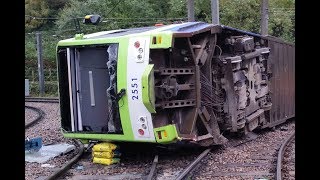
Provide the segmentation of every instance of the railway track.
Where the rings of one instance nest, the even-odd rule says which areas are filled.
[[[128,179],[161,180],[170,179],[226,179],[230,180],[247,179],[275,179],[277,159],[278,152],[283,142],[283,138],[291,134],[289,128],[283,131],[282,128],[278,128],[274,131],[262,131],[259,135],[255,134],[235,140],[231,143],[225,146],[209,148],[202,151],[196,150],[191,153],[186,150],[174,152],[157,150],[152,153],[152,149],[140,148],[145,152],[151,152],[138,154],[129,150],[132,157],[122,157],[120,164],[108,166],[93,164],[88,156],[87,160],[81,161],[77,164],[83,166],[84,170],[79,171],[75,167],[67,173],[67,178],[76,179],[120,179]],[[243,156],[241,160],[239,156]],[[138,155],[136,158],[134,154]]]
[[[281,177],[283,177],[282,170],[283,162],[285,151],[287,146],[291,143],[295,136],[295,133],[291,133],[293,134],[289,136],[284,142],[281,146],[278,154],[277,163],[276,180],[280,180],[284,179]]]
[[[84,147],[82,143],[81,142],[77,140],[73,140],[78,146],[78,152],[72,159],[65,163],[64,164],[63,166],[59,168],[47,177],[43,179],[47,180],[54,180],[58,178],[64,174],[72,165],[79,161],[84,151]],[[29,109],[37,113],[37,115],[35,119],[25,124],[25,129],[30,128],[38,122],[43,119],[44,119],[45,113],[44,111],[39,108],[25,105],[25,108]],[[47,99],[37,98],[33,101],[28,101],[31,102],[44,102],[44,101],[48,102],[52,102],[53,99]]]
[[[40,108],[38,108],[30,106],[25,105],[25,108],[29,109],[37,113],[37,117],[33,120],[29,122],[25,123],[25,129],[26,129],[32,126],[44,118],[45,114]]]
[[[50,103],[59,103],[59,98],[55,98],[41,97],[25,97],[25,102],[35,102]]]
[[[214,148],[207,148],[192,161],[190,162],[188,166],[183,169],[174,179],[176,180],[189,179],[191,178],[192,180],[192,172],[200,168],[203,164],[200,163],[200,161],[205,160],[203,159],[208,158],[209,153],[215,153],[210,151],[214,150],[213,151],[216,149]],[[156,173],[155,167],[158,161],[158,156],[157,154],[153,163],[149,174],[147,178],[147,180],[152,180]],[[236,143],[232,146],[236,147],[243,144],[247,143],[257,138],[256,136],[249,136],[243,140]]]
[[[211,148],[209,148],[205,150],[194,160],[174,179],[177,180],[181,180],[186,177],[189,173],[195,169],[200,161],[204,158],[205,158],[207,154],[211,151]],[[152,164],[150,172],[146,179],[147,180],[151,180],[155,178],[156,174],[156,166],[158,162],[158,155],[156,155]]]
[[[236,179],[247,179],[248,176],[255,177],[259,176],[274,179],[276,170],[275,165],[277,153],[283,141],[283,137],[288,135],[289,130],[282,131],[278,127],[276,132],[281,132],[281,138],[273,142],[268,142],[264,139],[261,140],[261,144],[256,142],[255,138],[247,139],[240,141],[237,140],[232,146],[238,152],[239,150],[238,156],[242,153],[241,150],[247,150],[244,148],[253,144],[258,144],[263,147],[254,149],[258,150],[246,157],[252,161],[247,162],[227,161],[223,161],[224,164],[219,163],[216,159],[213,164],[208,163],[208,161],[220,156],[219,150],[213,149],[207,149],[202,152],[198,150],[194,155],[188,155],[182,158],[168,154],[159,154],[158,158],[153,158],[158,153],[151,153],[149,160],[145,158],[142,162],[140,157],[135,159],[137,160],[128,159],[120,164],[108,167],[102,165],[92,164],[91,159],[84,163],[81,157],[84,151],[84,150],[79,149],[79,154],[71,157],[65,165],[59,168],[59,170],[49,175],[45,175],[47,179],[59,179],[62,175],[62,180],[66,174],[66,176],[72,178],[82,177],[90,179],[91,173],[97,175],[92,175],[93,179],[97,177],[100,179],[107,179],[110,177],[130,177],[132,172],[137,172],[134,176],[143,178],[144,179],[155,179],[159,180],[164,179],[187,179],[185,178],[197,179],[197,171],[200,171],[210,166],[219,165],[218,170],[227,167],[234,169],[241,168],[252,168],[262,166],[269,168],[265,171],[257,171],[253,170],[249,173],[241,172],[222,171],[214,172],[206,172],[198,173],[200,179],[206,178],[211,179],[232,179],[233,176]],[[141,162],[134,162],[136,169],[123,172],[123,169],[132,169],[131,165],[132,161],[139,161]],[[84,167],[84,170],[76,170],[79,165]],[[168,176],[164,175],[165,173],[172,171],[172,175]],[[152,162],[152,158],[153,162],[150,166],[142,165]],[[79,164],[76,167],[71,165],[75,163]],[[229,151],[228,147],[227,149],[222,149],[222,151]],[[262,133],[261,136],[270,132]],[[272,134],[265,136],[273,136]],[[179,154],[180,157],[180,153],[172,153],[175,154]],[[288,132],[285,135],[284,132]],[[263,143],[267,143],[264,146]],[[201,154],[198,157],[197,154]]]
[[[206,155],[210,152],[211,148],[209,148],[205,150],[190,164],[190,165],[185,168],[181,174],[179,174],[179,176],[175,179],[177,180],[181,180],[189,174],[187,173],[190,173],[203,158],[207,156]]]
[[[190,179],[192,176],[192,172],[197,169],[201,167],[204,164],[199,164],[200,161],[208,157],[208,154],[211,152],[212,148],[207,148],[199,155],[194,160],[190,162],[188,166],[183,169],[181,173],[178,173],[180,174],[173,179],[177,180]],[[156,172],[155,167],[158,161],[158,155],[156,155],[154,160],[149,174],[147,178],[147,180],[152,180],[156,175],[155,171]],[[233,146],[236,147],[242,144],[244,144],[251,141],[255,139],[257,137],[250,137],[246,138],[242,141],[240,141],[234,144]]]
[[[80,141],[76,140],[73,141],[79,145],[78,152],[71,160],[67,162],[61,167],[55,171],[50,175],[46,178],[44,179],[47,180],[55,180],[60,177],[71,168],[73,164],[77,163],[81,158],[82,154],[84,153],[85,149],[83,145]]]
[[[203,164],[201,169],[194,173],[191,179],[226,179],[230,180],[247,179],[278,179],[277,174],[277,167],[280,162],[277,157],[282,156],[284,147],[283,143],[285,137],[289,137],[285,142],[290,143],[291,134],[294,133],[294,123],[287,124],[287,127],[282,127],[278,128],[274,131],[264,131],[260,133],[258,137],[251,140],[246,140],[242,142],[234,142],[230,143],[222,149],[217,151],[212,152]],[[294,167],[294,162],[289,165]]]

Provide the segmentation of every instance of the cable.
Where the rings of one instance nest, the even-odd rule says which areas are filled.
[[[169,18],[161,17],[155,17],[153,18],[102,18],[105,20],[151,20],[155,19],[168,20],[185,20],[188,18],[182,17]],[[26,15],[24,16],[29,17],[33,19],[45,19],[50,20],[48,19],[57,20],[60,18],[46,17],[37,17],[29,15]],[[68,19],[71,20],[75,18],[79,19],[83,19],[83,17],[76,17]]]
[[[132,24],[152,24],[159,23],[159,21],[146,21],[144,22],[114,22],[112,23],[123,24],[129,23]],[[111,22],[105,21],[101,21],[104,23],[109,23]],[[163,21],[160,23],[172,23],[170,22],[163,22]]]
[[[222,54],[222,50],[220,46],[216,45],[219,49],[220,51],[219,58],[220,58]]]
[[[50,20],[57,20],[58,18],[44,17],[37,17],[29,15],[24,15],[27,17],[29,17],[33,19],[38,19],[45,20],[43,19]]]
[[[57,20],[60,18],[46,17],[37,17],[29,15],[24,15],[27,17],[29,17],[33,19],[48,20]],[[82,19],[85,17],[74,17],[67,20],[72,20],[76,18],[77,19]]]
[[[174,18],[167,18],[157,17],[155,18],[105,18],[103,19],[114,20],[128,20],[132,19],[147,20],[158,19],[173,20],[177,20],[180,19],[178,20],[188,19],[183,17],[179,18],[180,17]]]
[[[272,9],[293,9],[294,10],[296,8],[269,8]]]

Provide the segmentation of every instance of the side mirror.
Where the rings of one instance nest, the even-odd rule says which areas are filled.
[[[101,16],[99,15],[86,15],[83,21],[84,24],[91,24],[96,25],[100,22],[101,18]]]

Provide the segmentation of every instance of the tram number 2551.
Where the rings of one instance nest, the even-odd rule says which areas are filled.
[[[132,86],[131,94],[132,92],[131,96],[132,100],[138,100],[138,89],[137,78],[132,78],[131,81],[131,88]]]

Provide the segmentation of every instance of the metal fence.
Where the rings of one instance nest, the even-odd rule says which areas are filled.
[[[44,93],[42,96],[58,96],[58,87],[57,74],[57,70],[52,68],[48,68],[50,69],[44,69]],[[39,76],[38,69],[25,67],[25,79],[28,79],[29,81],[29,92],[30,92],[29,96],[41,96],[39,83]]]
[[[25,70],[25,79],[29,79],[30,82],[38,82],[39,80],[39,78],[38,69],[31,67],[26,67]],[[44,75],[44,80],[47,81],[57,81],[57,70],[58,69],[54,68],[43,69]]]

